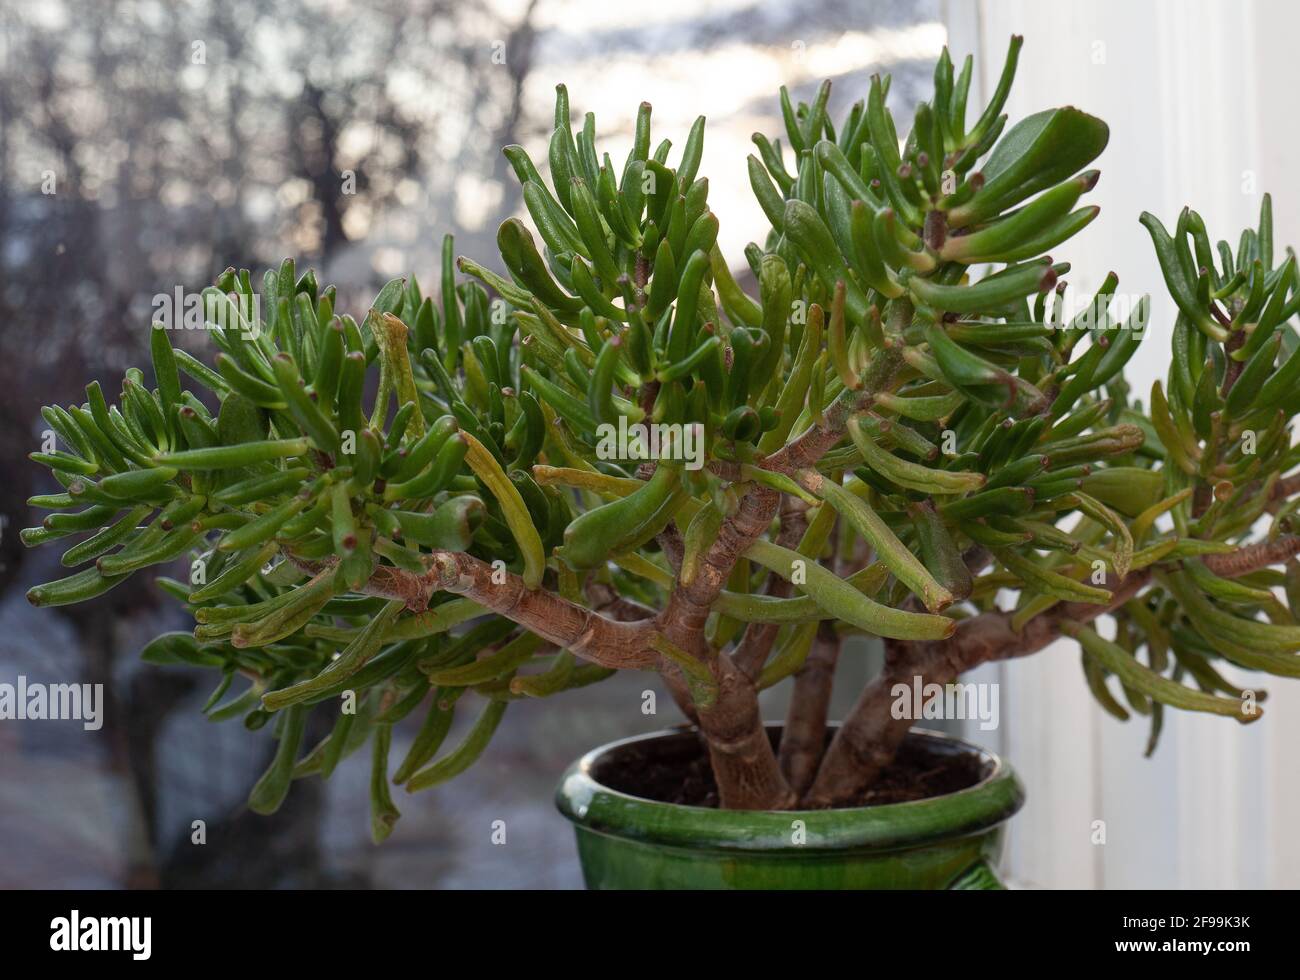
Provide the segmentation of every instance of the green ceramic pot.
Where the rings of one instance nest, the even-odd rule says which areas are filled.
[[[585,882],[592,889],[901,889],[1002,888],[994,872],[1001,852],[1005,825],[1023,803],[1023,788],[1011,768],[991,753],[945,734],[914,730],[908,738],[925,740],[929,752],[976,755],[983,775],[977,783],[958,792],[917,801],[858,808],[808,811],[736,811],[664,803],[632,796],[605,786],[600,780],[627,747],[636,745],[639,752],[663,748],[666,757],[680,757],[684,742],[696,739],[694,731],[679,729],[621,740],[593,750],[568,768],[557,792],[557,806],[574,823]]]

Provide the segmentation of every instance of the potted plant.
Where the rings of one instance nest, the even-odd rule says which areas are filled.
[[[51,516],[22,535],[28,545],[79,535],[62,560],[77,572],[28,593],[35,605],[69,604],[106,591],[142,569],[185,561],[185,574],[157,583],[195,616],[195,630],[158,636],[143,652],[150,663],[209,666],[221,675],[205,712],[273,730],[279,750],[249,799],[257,812],[275,811],[297,777],[329,776],[343,757],[371,743],[373,837],[383,840],[398,817],[389,784],[424,791],[462,772],[484,752],[504,712],[516,701],[555,696],[623,670],[658,671],[690,726],[595,749],[563,777],[558,805],[575,823],[587,880],[592,886],[991,887],[1002,828],[1021,803],[1021,788],[1005,762],[954,739],[911,730],[962,673],[982,663],[1029,655],[1061,636],[1078,641],[1086,685],[1110,714],[1148,716],[1154,744],[1166,706],[1255,721],[1263,693],[1235,688],[1216,663],[1292,677],[1300,671],[1300,537],[1294,535],[1289,421],[1300,406],[1300,343],[1288,321],[1300,306],[1295,256],[1275,257],[1267,197],[1258,228],[1213,249],[1199,215],[1184,209],[1172,234],[1143,214],[1177,310],[1168,381],[1134,399],[1122,371],[1144,337],[1149,304],[1124,306],[1112,274],[1093,298],[1069,307],[1064,264],[1047,257],[1098,215],[1078,200],[1096,184],[1106,124],[1072,107],[1047,109],[1009,126],[1003,111],[1021,39],[1014,37],[1000,81],[982,113],[966,111],[972,66],[939,59],[933,92],[900,145],[881,77],[838,124],[827,115],[828,82],[809,106],[781,97],[788,148],[757,134],[748,174],[772,234],[744,252],[758,289],[745,292],[720,253],[701,162],[702,117],[677,153],[650,138],[650,105],[639,107],[633,148],[621,170],[596,145],[593,116],[574,134],[565,88],[559,87],[547,182],[520,146],[506,148],[538,237],[513,218],[497,234],[507,278],[444,247],[438,301],[411,279],[390,281],[359,320],[336,310],[337,292],[287,261],[255,286],[248,271],[227,269],[202,296],[215,365],[173,348],[165,328],[151,331],[153,383],[128,370],[116,407],[92,381],[84,404],[42,410],[59,447],[33,455],[64,489],[32,499]],[[857,632],[885,639],[885,665],[838,726],[826,714],[842,638]],[[757,693],[783,681],[793,688],[784,725],[764,726]],[[405,758],[389,760],[392,725],[418,712],[424,720]],[[336,718],[328,738],[302,744],[310,711]],[[456,745],[442,749],[456,713],[476,716]]]

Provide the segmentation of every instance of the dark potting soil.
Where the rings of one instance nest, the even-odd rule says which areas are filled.
[[[718,807],[717,787],[701,740],[685,731],[678,736],[624,746],[603,761],[594,776],[607,787],[637,797],[681,805]],[[947,794],[973,786],[985,776],[983,762],[972,754],[938,750],[926,738],[910,737],[901,747],[894,761],[867,790],[844,807],[859,807],[913,801]]]

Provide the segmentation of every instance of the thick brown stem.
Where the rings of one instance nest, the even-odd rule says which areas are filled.
[[[1150,580],[1149,569],[1130,574],[1125,580],[1107,582],[1114,598],[1107,604],[1065,603],[1028,621],[1018,633],[1011,628],[1012,613],[1000,611],[986,612],[960,622],[952,636],[944,640],[928,642],[887,641],[885,668],[865,689],[829,746],[812,786],[801,802],[812,808],[833,806],[856,798],[892,760],[913,722],[910,712],[892,711],[901,690],[911,692],[917,683],[945,685],[955,680],[958,675],[983,663],[1014,658],[1037,652],[1061,636],[1060,622],[1086,623],[1132,599]]]
[[[1275,539],[1240,548],[1230,553],[1203,556],[1201,560],[1208,569],[1218,575],[1226,577],[1235,577],[1266,566],[1281,563],[1300,553],[1300,535],[1284,535]]]
[[[428,558],[431,570],[422,577],[407,573],[411,578],[423,579],[431,590],[444,590],[464,596],[525,627],[545,640],[602,666],[621,669],[656,669],[658,656],[649,643],[655,628],[653,620],[616,621],[545,590],[529,590],[518,575],[497,570],[472,556],[460,552],[434,551]]]
[[[749,624],[733,654],[733,660],[752,679],[756,680],[769,656],[780,629],[780,624]],[[806,505],[796,498],[784,497],[781,508],[781,524],[776,541],[778,545],[792,549],[797,546],[807,527]],[[784,578],[772,572],[768,578],[765,591],[767,595],[776,598],[787,598],[793,594],[793,586]]]
[[[755,685],[727,656],[721,655],[714,660],[718,694],[713,706],[699,709],[699,724],[708,749],[711,767],[718,785],[720,806],[730,809],[790,809],[797,799],[775,763],[775,755],[763,725]]]
[[[825,621],[819,628],[812,650],[796,675],[779,748],[778,762],[787,781],[796,793],[802,795],[812,783],[825,748],[826,726],[836,666],[842,642],[831,621]]]
[[[922,643],[888,642],[885,670],[864,691],[828,748],[814,783],[800,803],[809,807],[828,807],[853,799],[891,762],[913,722],[909,717],[893,717],[896,684],[910,691],[919,678],[921,684],[948,684],[963,672],[987,662],[1011,659],[1035,653],[1062,636],[1061,623],[1085,624],[1133,599],[1151,580],[1151,568],[1132,573],[1122,581],[1107,581],[1114,598],[1107,604],[1065,603],[1029,621],[1018,633],[1011,628],[1011,613],[993,610],[960,622],[954,634],[946,640]],[[1231,554],[1207,556],[1202,560],[1217,574],[1233,578],[1286,560],[1300,552],[1300,536],[1287,536],[1242,548]]]
[[[709,662],[718,682],[718,693],[712,705],[699,711],[699,724],[707,743],[723,806],[736,808],[779,809],[791,807],[796,797],[786,783],[762,725],[755,684],[724,652],[710,656],[703,632],[707,617],[740,555],[770,527],[781,495],[758,483],[745,494],[735,514],[724,521],[715,540],[699,561],[695,576],[689,584],[677,581],[658,624],[670,641],[693,656]],[[822,423],[807,430],[762,464],[767,468],[785,474],[814,465],[819,458],[843,438],[849,417],[871,404],[875,393],[891,385],[901,362],[900,352],[890,347],[874,358],[861,391],[843,393],[824,411]]]
[[[738,557],[769,525],[780,495],[760,486],[743,498],[737,513],[723,523],[714,545],[702,557],[696,574],[690,585],[676,584],[658,623],[669,640],[691,655],[708,662],[717,682],[716,696],[708,708],[697,706],[698,723],[706,741],[722,807],[741,809],[785,809],[793,804],[795,797],[783,780],[762,724],[756,687],[725,653],[710,655],[704,636],[704,626],[710,610]]]

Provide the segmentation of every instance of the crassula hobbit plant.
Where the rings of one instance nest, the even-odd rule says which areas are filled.
[[[859,800],[894,755],[913,719],[894,710],[897,686],[942,685],[981,663],[1028,655],[1065,636],[1078,642],[1087,686],[1111,714],[1149,716],[1155,739],[1166,706],[1254,720],[1262,695],[1223,678],[1218,663],[1290,677],[1300,673],[1300,540],[1292,532],[1290,421],[1300,406],[1300,343],[1288,321],[1300,306],[1295,257],[1276,258],[1267,200],[1258,229],[1213,249],[1198,215],[1185,209],[1171,234],[1144,214],[1177,310],[1168,380],[1138,401],[1122,378],[1150,319],[1146,300],[1118,309],[1115,276],[1070,308],[1059,250],[1099,212],[1079,202],[1096,183],[1106,124],[1074,108],[1047,109],[1008,127],[1003,111],[1021,41],[1016,37],[989,105],[968,113],[971,59],[956,73],[946,52],[900,143],[884,77],[838,122],[828,115],[829,82],[809,106],[781,97],[786,143],[756,135],[748,175],[772,232],[745,250],[758,295],[742,290],[720,251],[701,162],[702,117],[680,149],[651,141],[649,104],[638,110],[633,146],[621,169],[598,146],[591,114],[575,134],[561,86],[545,178],[520,146],[506,148],[531,219],[500,226],[501,275],[445,249],[439,300],[424,295],[415,279],[391,281],[357,320],[336,310],[336,293],[287,261],[255,287],[248,271],[227,270],[204,295],[217,356],[212,367],[171,346],[167,330],[152,330],[153,388],[139,370],[127,371],[116,407],[93,382],[85,404],[43,409],[60,447],[34,456],[64,489],[31,500],[52,512],[27,543],[76,537],[62,561],[79,572],[30,590],[38,606],[82,601],[151,566],[184,571],[157,581],[198,623],[152,641],[145,659],[210,667],[221,677],[205,711],[274,731],[279,752],[251,795],[254,810],[275,810],[295,777],[329,776],[343,757],[371,742],[374,833],[382,838],[397,818],[389,783],[420,791],[454,777],[481,756],[508,706],[602,680],[618,670],[656,671],[703,737],[724,808],[825,808]],[[841,640],[856,632],[885,638],[886,663],[829,740],[826,714]],[[763,729],[758,692],[784,680],[794,689],[778,748]],[[389,760],[391,726],[416,713],[424,720],[405,758]],[[337,719],[319,745],[302,744],[310,711]],[[453,746],[442,745],[457,712],[477,717]],[[1096,627],[1102,613],[1116,622],[1112,639]]]

